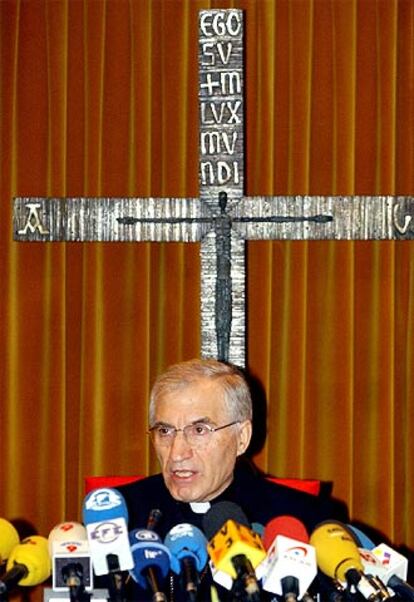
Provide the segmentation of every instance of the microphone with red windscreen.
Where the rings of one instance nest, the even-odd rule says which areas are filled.
[[[308,597],[307,591],[317,574],[317,569],[315,549],[308,544],[309,538],[306,528],[300,520],[292,516],[285,515],[273,518],[265,527],[263,537],[263,543],[267,552],[266,565],[262,582],[263,590],[282,596],[285,601],[292,601]]]
[[[289,515],[281,515],[272,519],[265,525],[264,532],[262,536],[262,541],[266,550],[268,550],[278,535],[283,535],[299,542],[308,543],[309,541],[309,536],[305,526],[299,519]]]

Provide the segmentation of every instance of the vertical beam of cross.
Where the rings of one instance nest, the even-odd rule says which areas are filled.
[[[200,11],[199,20],[199,151],[200,155],[199,173],[200,201],[209,207],[214,218],[214,226],[204,238],[201,248],[202,279],[201,284],[202,356],[211,355],[241,365],[245,365],[245,259],[244,242],[233,231],[229,212],[244,194],[244,114],[243,13],[239,10]]]

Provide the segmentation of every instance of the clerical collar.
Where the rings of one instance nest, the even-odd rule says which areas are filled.
[[[190,502],[190,506],[192,511],[197,514],[204,514],[209,510],[211,506],[210,502]]]

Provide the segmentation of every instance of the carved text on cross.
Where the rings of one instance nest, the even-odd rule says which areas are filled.
[[[17,240],[66,241],[201,241],[201,303],[202,355],[219,357],[243,366],[245,361],[245,241],[257,239],[414,239],[414,199],[410,197],[244,197],[243,122],[243,14],[239,9],[199,11],[199,67],[200,151],[199,175],[200,199],[152,198],[72,198],[68,199],[16,198],[14,210],[14,233]]]

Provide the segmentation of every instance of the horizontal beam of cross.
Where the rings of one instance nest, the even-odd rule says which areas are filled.
[[[213,216],[208,206],[204,205],[196,198],[53,198],[19,197],[14,200],[14,239],[22,241],[126,241],[172,241],[199,242],[214,227],[214,220],[220,220],[220,215]],[[278,240],[371,240],[414,239],[414,197],[372,196],[286,196],[270,197],[243,197],[227,216],[232,228],[245,240],[269,239]]]

